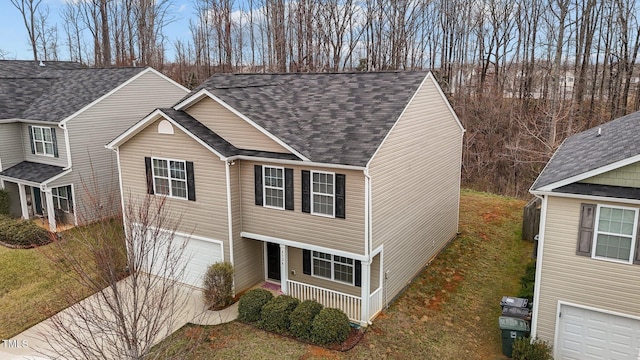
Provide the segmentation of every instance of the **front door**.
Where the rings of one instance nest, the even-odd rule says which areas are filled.
[[[281,280],[280,254],[280,248],[279,244],[273,243],[267,243],[266,248],[267,246],[267,278],[274,280]]]

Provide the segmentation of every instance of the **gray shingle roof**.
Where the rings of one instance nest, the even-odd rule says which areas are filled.
[[[41,183],[55,176],[60,174],[64,171],[62,167],[45,164],[23,161],[1,172],[0,171],[0,176],[5,176],[14,179],[18,179],[37,183]]]
[[[635,112],[567,138],[557,150],[531,187],[534,190],[554,183],[640,154],[640,112]],[[601,128],[601,135],[597,136],[599,128]]]
[[[190,95],[204,88],[312,161],[326,163],[365,166],[390,130],[426,76],[427,71],[413,72],[342,73],[244,74],[224,74],[214,75],[193,91]]]
[[[296,156],[292,154],[267,152],[243,149],[239,149],[234,146],[184,111],[178,111],[171,108],[161,108],[159,110],[183,127],[192,134],[217,151],[226,157],[238,155],[244,155],[294,160],[299,160]]]
[[[71,115],[115,88],[145,69],[143,68],[117,68],[99,69],[83,68],[75,69],[68,63],[58,66],[48,63],[46,67],[33,66],[33,62],[11,62],[0,62],[0,119],[18,118],[43,121],[58,122]],[[15,75],[11,75],[11,69],[15,70]]]

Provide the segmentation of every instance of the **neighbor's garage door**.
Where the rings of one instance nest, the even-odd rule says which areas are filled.
[[[640,360],[640,321],[623,317],[566,305],[562,305],[559,321],[557,348],[557,359],[596,360],[608,359],[613,360]]]
[[[208,266],[214,263],[223,261],[222,256],[222,248],[221,243],[190,237],[185,250],[184,259],[186,263],[184,278],[184,282],[192,286],[201,287],[203,286],[203,277],[207,270]],[[176,237],[178,241],[184,241],[184,238]]]

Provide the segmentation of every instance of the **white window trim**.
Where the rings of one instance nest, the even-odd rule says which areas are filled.
[[[312,276],[320,279],[329,280],[340,283],[355,286],[355,280],[356,276],[355,271],[355,264],[356,260],[345,256],[337,255],[331,253],[319,251],[315,251],[311,250],[311,272]],[[335,268],[334,266],[336,263],[347,266],[350,266],[352,269],[352,282],[346,282],[341,280],[335,279]],[[331,278],[315,274],[314,259],[331,263]],[[344,263],[335,261],[333,257],[338,256],[345,257],[351,259],[353,263],[351,265]],[[331,259],[330,260],[313,256],[315,252],[323,253],[330,255]]]
[[[54,207],[55,209],[57,204],[59,207],[59,199],[66,199],[68,203],[68,209],[72,209],[73,205],[72,200],[69,199],[68,194],[66,198],[53,194],[53,189],[56,189],[65,187],[69,187],[69,191],[71,191],[72,193],[72,199],[74,198],[73,196],[73,188],[72,184],[68,184],[66,185],[62,185],[53,187],[52,190],[52,196],[54,203]],[[70,212],[72,211],[66,211],[64,210],[60,207],[57,208],[68,214],[72,213]]]
[[[335,201],[336,181],[336,177],[334,172],[315,171],[313,169],[311,172],[309,182],[310,180],[310,200],[311,214],[314,215],[331,218],[335,218]],[[317,193],[313,191],[314,174],[330,174],[333,178],[333,194],[329,195],[325,193]],[[332,208],[333,210],[331,215],[318,212],[315,211],[315,207],[314,196],[316,194],[326,196],[331,196],[333,204]]]
[[[54,144],[53,140],[52,129],[51,127],[47,127],[32,125],[31,130],[32,134],[31,135],[33,143],[34,151],[35,155],[42,156],[51,157],[55,157],[55,148],[56,144]],[[44,138],[44,129],[48,129],[50,131],[51,141],[46,141]],[[37,140],[35,134],[36,128],[40,131],[42,136],[42,140]],[[36,145],[36,141],[42,143],[43,152],[39,153]],[[53,153],[49,154],[47,153],[45,144],[51,144]]]
[[[625,264],[632,264],[635,256],[635,245],[637,233],[638,221],[638,209],[636,208],[619,206],[609,205],[604,205],[598,204],[596,213],[594,221],[595,221],[593,233],[592,247],[591,252],[591,258],[594,259],[618,263]],[[630,249],[629,260],[627,261],[616,259],[606,257],[596,256],[597,239],[599,233],[598,229],[599,225],[599,219],[601,207],[605,207],[615,209],[620,209],[625,210],[634,211],[634,222],[633,231],[631,237],[631,242]],[[610,233],[602,232],[602,234],[608,234],[616,236],[621,236],[621,234]]]
[[[285,210],[285,200],[286,202],[285,190],[286,186],[285,182],[286,180],[285,175],[285,171],[284,167],[273,166],[267,165],[262,165],[262,177],[263,207],[281,210]],[[267,186],[266,181],[266,168],[280,169],[282,172],[282,176],[283,184],[282,188],[277,187],[273,186]],[[282,190],[282,203],[283,203],[282,207],[278,207],[270,205],[267,205],[266,198],[266,188],[274,189],[278,189]]]
[[[152,177],[154,194],[168,197],[174,199],[184,200],[188,201],[189,197],[188,174],[185,160],[167,158],[153,157],[151,159]],[[185,181],[185,197],[174,196],[171,184],[172,177],[171,176],[170,164],[168,163],[171,161],[178,162],[182,162],[184,165],[185,175],[185,179],[172,179],[178,181]],[[160,160],[167,161],[168,176],[166,177],[156,175],[155,172],[154,160]],[[161,194],[157,192],[155,179],[156,177],[168,179],[169,183],[169,194]]]

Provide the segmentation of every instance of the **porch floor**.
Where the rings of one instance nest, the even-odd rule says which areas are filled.
[[[36,218],[32,219],[33,222],[40,227],[45,228],[43,229],[49,230],[49,225],[48,220],[45,216],[41,218]],[[65,224],[57,223],[56,230],[55,232],[58,233],[68,230],[74,227],[76,227],[72,224]]]

